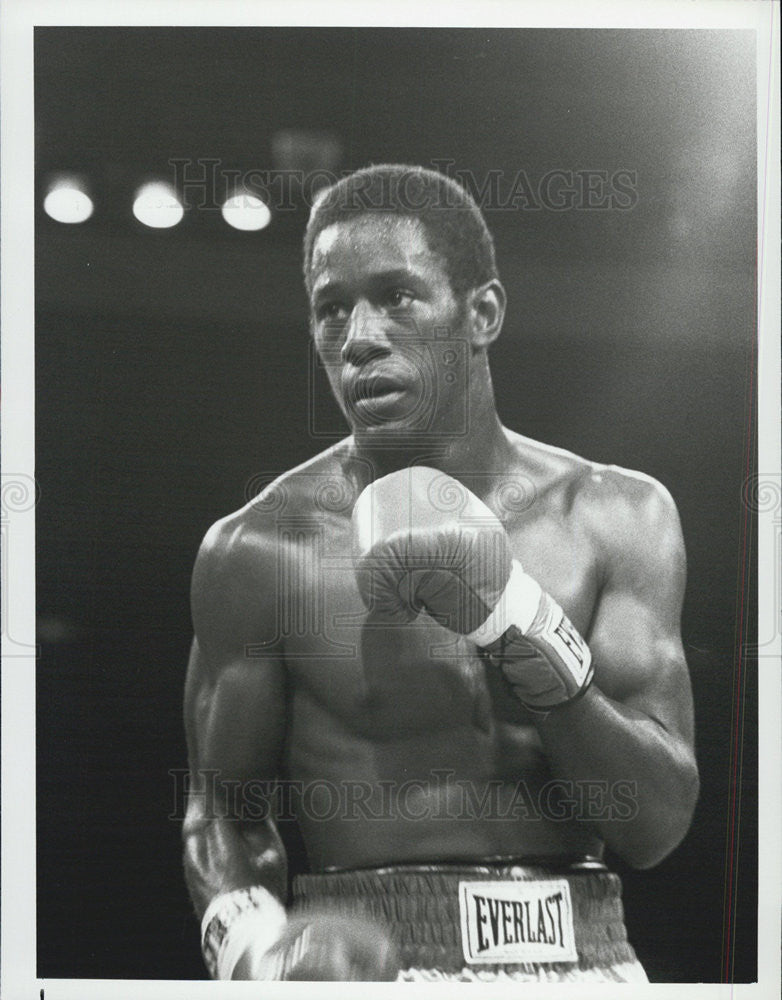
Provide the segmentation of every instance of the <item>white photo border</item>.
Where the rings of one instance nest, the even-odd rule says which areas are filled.
[[[33,30],[36,25],[253,26],[291,25],[640,28],[644,27],[753,29],[757,35],[758,217],[758,397],[759,479],[780,480],[780,196],[779,5],[771,0],[640,0],[452,3],[400,0],[393,4],[289,0],[283,5],[232,0],[131,0],[107,5],[96,0],[68,1],[4,0],[0,13],[1,156],[2,397],[3,495],[11,512],[3,536],[2,789],[2,995],[10,1000],[36,999],[45,987],[45,1000],[144,1000],[192,1000],[215,996],[216,984],[198,981],[38,980],[36,974],[35,724],[34,349],[33,220],[34,190],[33,102]],[[634,985],[633,996],[764,998],[780,996],[780,908],[782,880],[780,786],[781,686],[779,608],[774,606],[778,522],[770,511],[758,517],[759,635],[775,634],[774,646],[759,661],[759,734],[760,750],[758,984]],[[339,996],[368,988],[363,984],[266,984],[264,997],[300,995]],[[259,997],[257,983],[220,984],[220,996]],[[602,1000],[623,986],[573,984],[580,996]],[[451,989],[450,984],[406,984],[406,995],[415,996]],[[518,995],[518,984],[490,984],[491,997]],[[391,995],[400,987],[376,983],[371,992]]]

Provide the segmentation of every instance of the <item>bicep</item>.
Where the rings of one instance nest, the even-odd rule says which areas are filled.
[[[285,683],[283,665],[275,658],[255,659],[245,656],[228,656],[220,663],[209,662],[196,639],[192,647],[185,689],[185,721],[191,770],[217,772],[220,779],[228,781],[274,780],[278,772],[284,737]]]
[[[195,636],[192,647],[185,690],[185,717],[191,765],[198,769],[215,771],[225,781],[273,780],[278,772],[284,736],[285,700],[285,674],[281,650],[275,639],[277,629],[275,594],[267,581],[275,579],[274,552],[253,536],[248,538],[237,531],[211,530],[202,546],[193,574],[192,607]]]
[[[623,531],[621,518],[614,524],[605,579],[589,635],[589,642],[595,664],[595,682],[605,695],[653,719],[672,735],[692,744],[693,735],[693,713],[691,687],[681,637],[680,619],[686,575],[685,553],[677,512],[669,495],[658,487],[633,505]]]

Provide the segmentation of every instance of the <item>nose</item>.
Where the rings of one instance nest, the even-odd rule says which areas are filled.
[[[360,366],[376,357],[390,354],[390,346],[385,326],[386,318],[365,301],[358,301],[354,307],[347,324],[345,340],[341,350],[342,362]]]

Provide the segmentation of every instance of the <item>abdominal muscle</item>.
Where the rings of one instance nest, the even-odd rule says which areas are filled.
[[[287,815],[296,815],[312,870],[455,861],[477,862],[500,858],[551,859],[602,854],[602,845],[591,826],[573,815],[573,807],[561,801],[568,788],[556,785],[532,717],[524,710],[496,668],[482,661],[473,645],[422,616],[410,625],[385,626],[363,611],[353,585],[330,588],[327,601],[333,655],[321,659],[322,641],[309,634],[286,637],[286,661],[290,680],[284,768],[291,792]]]
[[[296,707],[287,757],[290,795],[289,809],[296,814],[312,871],[418,863],[479,862],[505,858],[551,860],[602,855],[602,844],[587,823],[575,816],[568,784],[554,781],[534,727],[492,720],[488,731],[456,720],[451,726],[434,731],[409,733],[398,739],[379,739],[348,733],[339,723],[329,726],[322,709],[306,702]],[[295,740],[296,733],[309,733],[309,738]]]

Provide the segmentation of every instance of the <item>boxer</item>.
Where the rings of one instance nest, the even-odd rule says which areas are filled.
[[[184,694],[191,779],[183,836],[186,881],[201,924],[205,966],[218,979],[646,981],[624,928],[619,879],[602,862],[605,845],[634,867],[652,867],[674,849],[689,827],[698,792],[690,682],[679,633],[686,561],[676,507],[664,487],[643,474],[594,463],[504,428],[495,405],[487,352],[502,328],[506,299],[486,222],[468,193],[439,173],[406,166],[378,166],[348,176],[321,195],[313,206],[304,241],[304,278],[310,301],[312,338],[351,432],[342,442],[275,480],[256,499],[211,527],[199,551],[192,580],[193,643]],[[280,789],[298,789],[295,811],[310,867],[290,885],[279,829]],[[568,388],[553,369],[539,374],[551,387],[552,405],[568,405]]]

